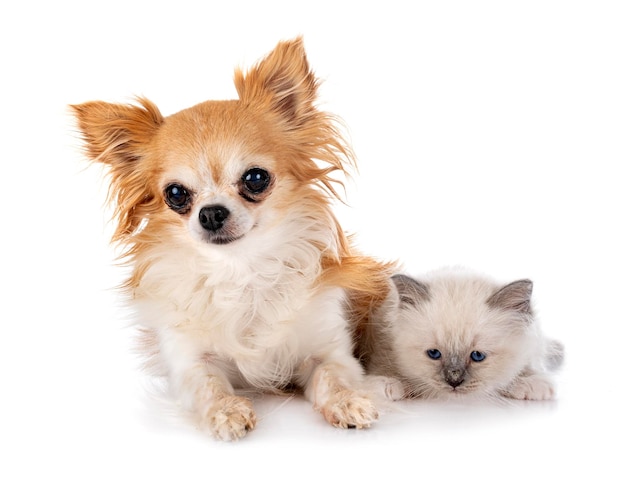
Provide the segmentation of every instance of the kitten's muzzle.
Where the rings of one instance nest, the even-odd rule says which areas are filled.
[[[449,368],[444,370],[444,376],[447,383],[454,388],[455,388],[462,384],[465,378],[465,369],[461,368]]]

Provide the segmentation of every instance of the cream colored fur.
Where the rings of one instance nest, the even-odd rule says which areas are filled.
[[[401,386],[384,380],[383,392],[393,399],[408,397],[446,398],[462,396],[503,397],[543,400],[553,398],[556,389],[550,374],[554,367],[558,367],[563,357],[563,348],[559,342],[544,338],[530,303],[532,283],[526,279],[503,286],[487,277],[457,268],[436,271],[415,280],[407,277],[394,278],[396,284],[384,305],[376,312],[361,344],[361,352],[369,374],[397,378]],[[478,362],[472,361],[471,354],[477,350],[486,358]],[[436,350],[442,355],[435,360],[428,355],[428,350]],[[456,373],[459,381],[447,382],[451,372]]]

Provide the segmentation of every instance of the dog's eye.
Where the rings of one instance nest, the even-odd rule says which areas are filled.
[[[174,183],[169,185],[165,189],[165,200],[168,206],[173,210],[179,213],[184,213],[188,210],[191,200],[191,196],[188,190],[180,184]]]
[[[248,193],[253,194],[259,194],[265,191],[269,186],[271,179],[270,174],[265,170],[261,168],[252,168],[243,174],[242,179],[243,186]]]

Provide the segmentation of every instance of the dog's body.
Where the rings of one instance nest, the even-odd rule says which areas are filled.
[[[132,300],[151,360],[168,377],[172,391],[205,429],[223,440],[237,439],[255,426],[255,414],[249,399],[235,394],[234,388],[280,389],[291,384],[299,386],[329,422],[338,427],[366,427],[378,417],[374,405],[359,389],[363,371],[352,354],[352,329],[371,308],[386,297],[391,267],[355,254],[331,211],[331,200],[336,194],[330,174],[352,162],[351,152],[337,130],[332,117],[314,107],[318,83],[308,66],[301,40],[282,43],[248,73],[235,72],[239,101],[209,101],[164,118],[152,103],[142,98],[139,106],[93,102],[73,107],[90,158],[108,164],[111,177],[111,197],[115,203],[117,224],[114,240],[123,243],[132,272],[125,286]]]

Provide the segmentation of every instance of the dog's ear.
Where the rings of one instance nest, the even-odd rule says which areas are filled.
[[[296,125],[302,125],[315,110],[313,104],[317,95],[318,83],[309,66],[301,37],[293,40],[279,43],[274,50],[245,74],[240,69],[235,72],[234,82],[241,101],[249,104],[257,102],[269,104],[270,109],[278,114],[287,121]]]
[[[141,158],[143,150],[156,131],[159,125],[163,122],[163,118],[157,107],[146,98],[138,98],[139,105],[122,105],[96,101],[70,106],[76,118],[85,143],[86,152],[90,159],[108,164],[115,169],[124,167],[128,168]]]
[[[149,212],[146,206],[153,202],[154,198],[146,181],[147,174],[142,162],[147,153],[149,143],[163,121],[163,117],[156,106],[145,98],[138,98],[138,105],[121,105],[97,101],[70,106],[77,120],[77,124],[85,144],[85,152],[90,159],[106,164],[110,168],[111,182],[110,198],[116,200],[115,209],[119,224],[113,239],[120,239],[136,230],[145,214]]]

